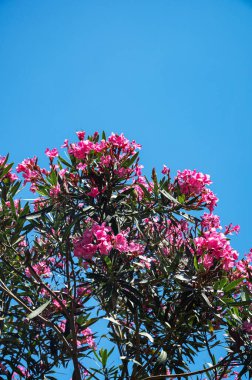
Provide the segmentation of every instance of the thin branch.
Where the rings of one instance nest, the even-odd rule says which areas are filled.
[[[60,305],[66,317],[68,317],[68,313],[67,309],[61,299],[42,281],[40,277],[34,270],[30,263],[27,263],[27,265],[32,275],[39,283],[43,288],[47,290],[47,291]],[[23,277],[34,285],[34,283],[31,278],[24,276],[24,274],[16,269],[12,264],[3,257],[1,256],[2,261],[6,264],[18,275]],[[8,248],[12,249],[17,255],[19,254],[18,252],[13,246],[4,244],[5,247]]]
[[[151,376],[145,378],[142,380],[160,380],[168,378],[169,379],[179,378],[184,377],[188,377],[194,375],[200,374],[214,370],[217,368],[221,367],[225,367],[225,364],[223,364],[223,359],[222,362],[218,363],[215,365],[208,368],[192,372],[183,373],[167,375],[163,375]]]
[[[37,315],[36,318],[40,319],[42,321],[47,325],[51,327],[57,334],[60,338],[69,353],[72,355],[72,349],[68,342],[63,335],[61,330],[53,323],[42,316],[41,315]],[[23,301],[10,290],[8,288],[4,282],[0,279],[0,288],[6,293],[10,296],[19,304],[24,307],[24,309],[28,311],[30,313],[31,313],[35,310],[30,309]]]

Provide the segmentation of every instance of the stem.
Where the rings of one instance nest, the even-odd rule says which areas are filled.
[[[214,357],[210,349],[210,348],[207,336],[207,332],[205,331],[204,333],[205,337],[206,345],[208,353],[211,359],[213,364],[214,364]],[[217,379],[217,374],[218,376],[217,370],[215,367],[214,371],[215,379]]]
[[[73,376],[73,380],[81,380],[81,376],[79,363],[78,356],[77,341],[77,337],[75,325],[75,309],[74,300],[72,300],[71,303],[70,307],[69,320],[73,344],[72,357],[74,368]],[[70,294],[71,284],[71,280],[69,264],[70,263],[71,253],[69,248],[69,244],[67,241],[66,248],[66,275],[68,290]]]
[[[226,364],[221,364],[223,363],[223,359],[222,362],[218,363],[215,365],[206,369],[204,369],[192,372],[182,373],[178,374],[164,375],[150,376],[143,379],[144,380],[159,380],[168,378],[169,379],[185,377],[188,377],[194,375],[200,374],[214,370],[217,368],[226,366]]]

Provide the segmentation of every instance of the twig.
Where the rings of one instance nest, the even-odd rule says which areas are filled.
[[[164,375],[150,376],[143,379],[144,380],[161,380],[166,378],[171,379],[184,377],[188,377],[194,375],[205,373],[215,369],[219,367],[225,367],[225,364],[222,364],[223,360],[222,362],[218,363],[215,365],[208,368],[192,372],[182,373],[176,374]]]

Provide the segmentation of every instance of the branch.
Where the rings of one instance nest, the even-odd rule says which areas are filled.
[[[57,334],[60,338],[67,350],[70,354],[72,357],[72,349],[68,342],[64,336],[61,331],[54,323],[40,315],[37,315],[36,318],[37,318],[44,322],[46,325],[51,327]],[[23,301],[10,290],[8,288],[4,282],[0,279],[0,288],[2,288],[2,290],[10,296],[19,304],[24,307],[24,309],[28,311],[30,313],[31,313],[35,310],[30,309]]]
[[[42,281],[40,277],[34,270],[30,263],[26,263],[32,275],[39,283],[43,288],[47,290],[47,291],[52,297],[54,299],[59,303],[66,317],[68,318],[68,313],[67,309],[61,299],[56,295],[54,291],[53,291]],[[25,275],[14,267],[14,266],[1,255],[1,257],[2,261],[6,264],[18,275],[24,278],[33,284],[34,284],[33,280]],[[4,244],[5,247],[13,250],[15,254],[19,255],[18,251],[13,247],[14,246]]]
[[[178,374],[164,375],[150,376],[143,379],[144,380],[161,380],[166,378],[171,379],[175,378],[188,377],[194,375],[205,373],[215,369],[219,367],[225,367],[225,364],[221,364],[223,363],[223,359],[222,362],[218,363],[217,364],[206,369],[204,369],[192,372],[182,373]]]

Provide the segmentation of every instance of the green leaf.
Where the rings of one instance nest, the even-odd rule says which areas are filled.
[[[101,349],[100,352],[101,359],[102,365],[105,369],[107,361],[108,357],[108,354],[107,349]]]
[[[58,159],[60,162],[69,167],[72,168],[72,165],[64,159],[63,158],[59,156]]]
[[[132,165],[136,160],[139,154],[139,152],[136,153],[131,157],[124,161],[121,165],[122,167],[127,168],[131,166],[132,166]]]
[[[229,284],[225,286],[224,286],[223,290],[225,293],[230,291],[231,290],[232,290],[238,286],[236,285],[238,285],[242,282],[243,282],[244,279],[243,278],[239,278],[239,279],[233,281]]]
[[[252,300],[247,300],[249,301],[242,301],[232,302],[228,303],[228,306],[233,306],[238,307],[243,306],[247,306],[252,304]]]
[[[48,301],[44,304],[39,307],[28,315],[27,317],[28,319],[32,319],[36,317],[44,311],[42,310],[45,310],[47,306],[51,303],[51,300]]]
[[[186,198],[185,194],[182,194],[178,196],[178,200],[180,203],[184,203],[184,202]]]
[[[217,290],[222,290],[224,286],[225,286],[228,281],[228,279],[229,278],[225,277],[215,283],[214,285],[214,289]]]
[[[152,343],[154,343],[154,339],[149,333],[145,332],[139,332],[139,335],[147,337],[151,342]]]
[[[182,206],[180,202],[171,195],[166,191],[164,190],[160,190],[161,193],[167,198],[171,201],[181,206]]]
[[[201,294],[203,298],[209,307],[212,308],[213,307],[205,293],[206,292],[201,292]]]
[[[0,179],[2,179],[11,169],[13,165],[13,163],[12,163],[8,165],[2,170],[2,171]]]
[[[116,320],[112,317],[104,317],[104,319],[108,320],[113,323],[120,326],[122,325]]]
[[[157,365],[162,365],[166,362],[167,358],[167,352],[163,350],[162,350],[159,355],[157,361]]]
[[[199,266],[198,262],[197,257],[198,256],[194,255],[194,266],[197,271],[198,271],[199,267]]]
[[[112,263],[111,259],[107,256],[104,256],[103,258],[106,264],[108,269],[109,269],[110,272],[112,268]]]
[[[36,212],[31,213],[23,216],[24,218],[28,220],[32,220],[38,218],[39,218],[43,215],[49,212],[53,209],[53,205],[49,206]]]

